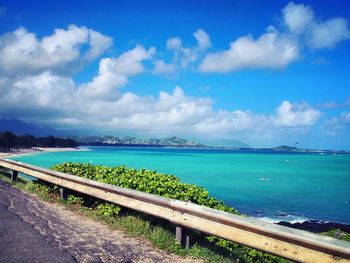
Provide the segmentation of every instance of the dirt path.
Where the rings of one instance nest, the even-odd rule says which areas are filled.
[[[153,248],[149,242],[140,238],[135,238],[131,237],[119,230],[112,230],[102,223],[95,222],[83,216],[74,213],[57,204],[47,203],[41,201],[36,197],[12,188],[4,182],[0,181],[0,205],[7,208],[10,212],[19,216],[25,223],[30,225],[51,247],[62,252],[66,253],[78,262],[173,262],[199,262],[192,259],[184,259],[174,255],[170,255],[163,251]],[[15,237],[17,233],[13,233]],[[0,239],[2,237],[0,232]]]

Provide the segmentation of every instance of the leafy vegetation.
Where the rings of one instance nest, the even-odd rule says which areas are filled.
[[[0,148],[6,149],[8,150],[12,148],[38,147],[77,147],[77,143],[73,139],[57,138],[52,136],[44,137],[36,137],[32,135],[17,135],[9,131],[4,132],[0,133]]]
[[[180,179],[172,175],[158,173],[154,171],[143,169],[139,170],[135,169],[130,169],[123,166],[111,167],[67,162],[53,166],[52,169],[58,171],[106,183],[153,194],[185,201],[187,201],[219,210],[235,214],[239,213],[233,208],[224,204],[224,202],[213,197],[210,197],[208,191],[201,187],[194,185],[180,182]]]
[[[326,232],[322,233],[321,234],[323,235],[338,239],[345,241],[346,241],[350,242],[350,233],[345,232],[340,230],[341,229],[333,229]]]
[[[127,168],[123,166],[112,167],[77,163],[68,162],[56,165],[51,169],[58,171],[90,179],[127,188],[141,191],[166,197],[190,202],[227,212],[234,214],[238,214],[237,210],[227,205],[222,201],[210,196],[207,190],[198,186],[181,182],[180,179],[172,175],[168,175],[145,169],[140,170]],[[238,244],[222,239],[193,232],[191,238],[199,244],[208,243],[214,244],[220,250],[234,258],[238,258],[244,262],[279,262],[283,260],[279,258]],[[103,203],[97,206],[101,216],[105,217],[114,218],[121,212],[122,208],[113,204]],[[152,221],[159,225],[159,220],[153,218]],[[167,228],[162,222],[163,227]]]

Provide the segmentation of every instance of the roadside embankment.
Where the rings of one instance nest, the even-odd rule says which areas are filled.
[[[182,258],[178,256],[170,254],[155,248],[145,239],[138,237],[132,237],[117,229],[112,229],[102,223],[96,222],[86,217],[68,210],[64,206],[54,203],[48,203],[40,200],[35,196],[23,192],[12,187],[6,183],[0,180],[0,204],[2,208],[8,210],[7,213],[10,218],[23,220],[24,224],[23,242],[27,244],[27,248],[23,251],[19,250],[13,255],[8,255],[9,250],[0,250],[0,262],[16,262],[15,259],[28,260],[29,249],[33,255],[47,252],[51,254],[54,258],[64,256],[60,262],[98,262],[200,262],[191,258]],[[0,243],[7,242],[14,242],[18,237],[18,233],[14,227],[12,232],[8,229],[5,237],[3,232],[0,233]],[[45,249],[41,252],[41,246],[37,246],[40,242],[44,244]],[[44,254],[41,261],[39,256],[37,262],[46,262]],[[36,235],[36,238],[40,241],[33,241],[32,235]],[[4,227],[5,221],[1,220],[0,225]],[[6,257],[9,260],[3,261]],[[28,231],[36,233],[27,233]]]

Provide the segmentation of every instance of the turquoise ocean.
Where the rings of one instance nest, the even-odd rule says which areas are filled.
[[[82,151],[37,153],[20,156],[13,159],[27,163],[44,167],[50,167],[55,164],[67,161],[80,162],[113,166],[118,165],[124,165],[135,168],[144,168],[176,175],[184,182],[206,187],[211,195],[223,200],[243,213],[269,221],[280,221],[299,222],[312,219],[350,224],[350,155],[344,154],[301,154],[266,152],[249,152],[224,150],[130,147],[84,147]]]

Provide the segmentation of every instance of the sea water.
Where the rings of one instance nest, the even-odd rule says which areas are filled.
[[[44,167],[49,167],[55,164],[67,161],[80,162],[113,166],[118,165],[124,165],[135,168],[144,168],[176,175],[184,182],[198,185],[206,188],[212,196],[224,200],[226,204],[233,206],[241,212],[250,215],[273,221],[288,221],[293,222],[313,219],[350,224],[350,154],[309,154],[265,152],[252,152],[221,150],[126,147],[86,147],[81,151],[36,153],[14,158],[23,162]]]

